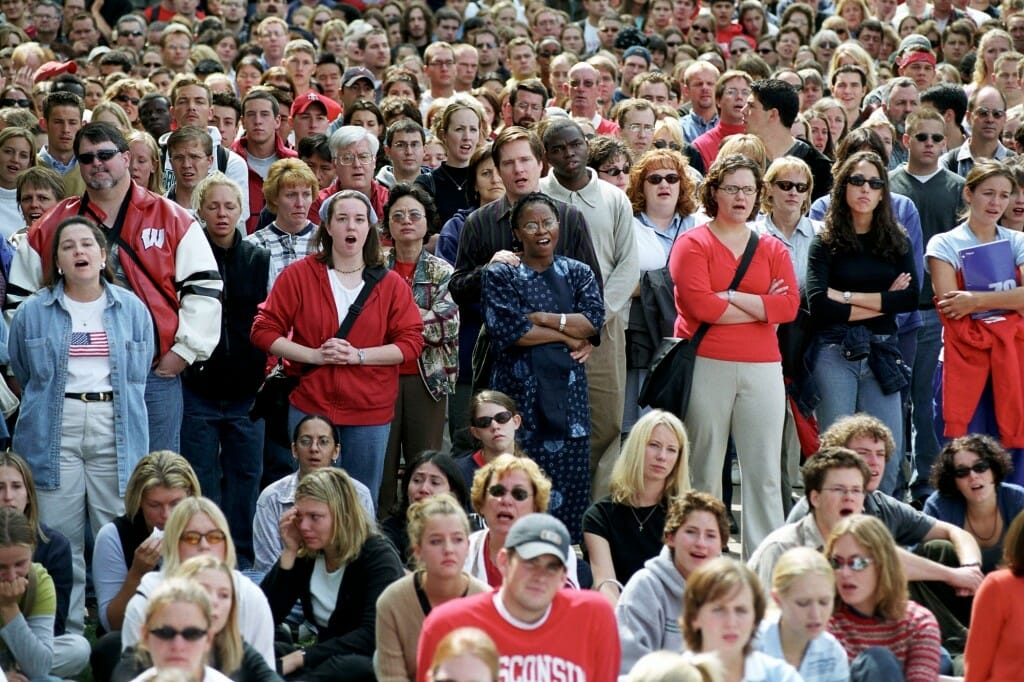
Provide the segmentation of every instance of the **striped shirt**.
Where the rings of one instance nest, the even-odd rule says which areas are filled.
[[[296,234],[291,234],[280,229],[273,223],[245,237],[246,241],[268,250],[270,254],[270,260],[268,290],[272,287],[278,276],[284,268],[296,261],[301,259],[317,250],[315,239],[316,226],[310,221],[305,228]]]
[[[926,607],[909,600],[903,617],[897,621],[888,621],[873,617],[865,617],[845,607],[832,617],[828,629],[844,647],[851,662],[856,656],[869,647],[884,647],[891,651],[902,666],[906,682],[935,682],[939,673],[941,640],[939,627],[935,617]]]

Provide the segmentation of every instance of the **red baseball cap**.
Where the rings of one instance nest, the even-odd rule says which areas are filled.
[[[62,62],[56,61],[50,61],[41,65],[36,71],[34,75],[34,82],[36,83],[48,80],[65,73],[76,73],[77,69],[77,64],[73,61]]]
[[[317,103],[324,107],[329,120],[333,121],[341,115],[342,111],[340,104],[331,99],[326,97],[315,91],[311,91],[296,99],[291,106],[290,113],[292,117],[305,112],[312,104]]]

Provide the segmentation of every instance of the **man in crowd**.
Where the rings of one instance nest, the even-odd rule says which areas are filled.
[[[78,96],[68,92],[54,92],[47,96],[44,105],[42,121],[48,142],[40,149],[35,164],[48,167],[63,176],[66,195],[80,195],[85,192],[85,185],[74,152],[74,143],[75,137],[83,122],[84,104]]]
[[[246,134],[235,142],[232,148],[235,153],[241,157],[247,166],[246,183],[239,186],[248,191],[246,204],[249,215],[246,221],[247,232],[251,234],[258,226],[260,213],[264,205],[263,182],[271,165],[280,158],[296,158],[296,152],[286,147],[278,132],[280,125],[278,101],[270,91],[264,88],[253,88],[246,95],[242,103],[242,118]]]

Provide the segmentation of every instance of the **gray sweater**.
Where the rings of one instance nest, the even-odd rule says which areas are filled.
[[[626,675],[641,657],[653,651],[664,650],[679,652],[683,651],[683,641],[679,621],[681,613],[685,581],[674,564],[669,547],[665,546],[657,556],[646,561],[643,568],[633,575],[624,588],[616,607],[616,615],[621,644],[621,660],[620,675]]]

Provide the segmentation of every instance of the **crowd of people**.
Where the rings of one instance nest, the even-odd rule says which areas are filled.
[[[1024,0],[837,0],[255,1],[0,0],[0,412],[0,676],[13,680],[160,680],[350,680],[482,682],[547,679],[644,680],[1013,680],[1021,668],[1024,579],[1024,288]],[[666,336],[687,339],[694,356],[686,404],[640,406]]]

